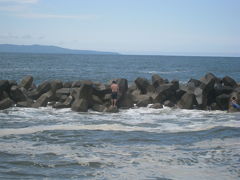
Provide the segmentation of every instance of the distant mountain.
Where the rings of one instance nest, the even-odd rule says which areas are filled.
[[[119,53],[111,52],[96,51],[88,50],[76,50],[70,49],[54,46],[36,45],[20,45],[4,44],[0,44],[0,52],[17,53],[42,53],[61,54],[105,54],[116,55]]]

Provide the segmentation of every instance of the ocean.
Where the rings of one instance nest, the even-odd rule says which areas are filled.
[[[223,180],[240,179],[240,113],[228,113],[224,111],[208,111],[173,109],[166,107],[162,109],[152,109],[147,107],[122,110],[115,114],[94,112],[90,110],[86,113],[80,113],[74,112],[69,109],[55,109],[48,107],[36,109],[13,107],[8,109],[0,111],[0,179],[91,179],[149,180]],[[1,53],[0,58],[0,79],[14,80],[18,81],[26,75],[33,75],[35,84],[52,79],[57,79],[65,81],[84,80],[91,80],[106,83],[115,78],[127,78],[130,85],[138,77],[143,77],[151,79],[152,74],[158,74],[162,77],[170,80],[177,79],[184,84],[191,78],[200,79],[205,73],[210,72],[219,77],[230,76],[240,83],[240,58],[222,57],[157,56],[113,55],[75,55],[41,54],[15,54]]]

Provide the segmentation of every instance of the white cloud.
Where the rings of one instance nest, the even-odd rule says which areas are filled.
[[[0,34],[0,39],[18,39],[19,37],[19,36],[11,34],[12,33],[7,33],[9,34]]]
[[[32,39],[32,36],[28,34],[24,35],[20,38],[25,39]]]
[[[38,39],[41,40],[45,38],[44,36],[39,36]]]
[[[33,4],[38,2],[40,0],[0,0],[0,3],[15,3],[28,4]]]
[[[0,40],[5,40],[20,39],[25,40],[36,39],[40,39],[40,40],[45,38],[45,37],[41,35],[42,36],[34,36],[30,34],[24,34],[20,35],[22,34],[16,34],[8,33],[6,34],[0,34]]]
[[[25,11],[26,8],[31,4],[35,4],[40,0],[0,0],[0,11],[13,12],[21,11]]]
[[[20,5],[9,5],[7,6],[2,6],[0,7],[0,11],[4,11],[13,12],[21,11],[25,9],[26,8]]]
[[[24,18],[42,19],[75,19],[86,20],[95,19],[99,17],[95,15],[69,15],[53,14],[49,14],[33,13],[26,13],[24,14],[16,14],[16,16]]]

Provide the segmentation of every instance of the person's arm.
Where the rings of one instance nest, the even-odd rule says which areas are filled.
[[[111,84],[110,86],[112,92],[113,90],[113,86],[112,88],[113,85]]]

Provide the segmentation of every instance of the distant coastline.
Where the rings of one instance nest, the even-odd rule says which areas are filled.
[[[225,58],[229,57],[234,58],[239,58],[240,56],[240,55],[236,54],[231,55],[223,54],[211,54],[205,53],[207,54],[201,53],[203,54],[195,53],[188,53],[190,52],[182,53],[176,53],[172,52],[168,53],[164,52],[158,54],[154,53],[153,54],[145,53],[147,54],[139,53],[127,53],[111,52],[105,51],[85,50],[80,50],[64,48],[58,46],[46,45],[37,45],[39,44],[31,45],[25,45],[5,44],[0,44],[0,53],[8,53],[37,54],[62,54],[83,55],[116,55],[137,56],[156,56],[177,57],[208,57]]]
[[[93,51],[95,50],[77,50],[64,48],[56,46],[37,45],[23,45],[5,44],[0,44],[0,53],[27,53],[50,54],[87,54],[106,55],[119,55],[119,53],[115,52]]]

